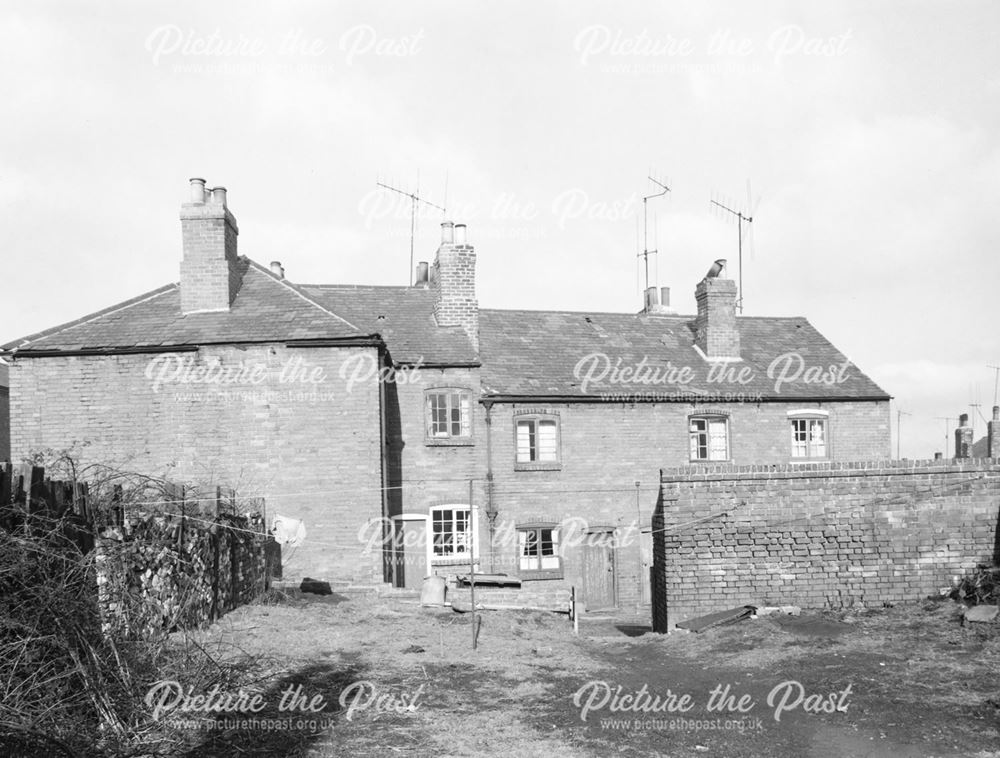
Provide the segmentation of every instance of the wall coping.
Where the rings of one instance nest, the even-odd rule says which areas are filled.
[[[661,483],[704,481],[787,479],[905,475],[956,473],[1000,473],[1000,459],[951,459],[939,460],[929,459],[873,460],[846,462],[836,462],[738,465],[728,464],[686,465],[661,469]]]

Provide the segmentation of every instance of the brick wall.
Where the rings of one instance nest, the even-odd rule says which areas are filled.
[[[9,461],[11,456],[10,439],[10,412],[9,389],[5,386],[0,386],[0,462]]]
[[[476,511],[477,521],[482,529],[486,519],[482,512],[486,502],[485,479],[485,417],[483,408],[477,401],[480,381],[478,368],[424,368],[396,373],[395,380],[385,384],[387,481],[388,485],[388,515],[413,514],[429,515],[432,507],[438,505],[469,505],[469,479],[473,480],[472,508]],[[469,391],[472,431],[472,440],[434,440],[427,437],[426,391],[445,388]],[[469,565],[441,562],[430,566],[430,571],[445,575],[468,572]],[[391,564],[387,569],[387,579],[397,584],[402,579],[392,577]],[[403,556],[399,560],[426,559],[426,552],[421,556]],[[485,533],[481,528],[480,545]]]
[[[654,628],[663,632],[686,618],[737,605],[797,605],[808,608],[842,607],[860,603],[871,606],[915,600],[937,592],[977,565],[993,562],[997,544],[997,522],[1000,503],[1000,462],[987,460],[955,462],[901,461],[772,466],[720,466],[699,470],[689,466],[663,470],[662,498],[654,517]]]
[[[84,464],[97,461],[131,471],[165,475],[167,479],[231,486],[248,496],[265,496],[269,516],[280,514],[305,521],[308,533],[305,545],[284,552],[286,578],[305,576],[369,583],[381,580],[381,556],[361,555],[359,534],[367,521],[382,516],[379,390],[377,377],[349,387],[339,370],[346,360],[375,359],[375,348],[289,348],[275,344],[247,346],[206,346],[195,352],[175,354],[199,367],[263,366],[263,383],[230,385],[165,383],[154,390],[154,382],[147,373],[155,354],[70,357],[18,358],[11,367],[12,445],[15,460],[43,448],[61,449],[77,443],[76,454]],[[314,384],[280,381],[291,360],[304,369],[322,368],[324,381]]]
[[[705,409],[689,404],[595,403],[550,405],[497,404],[492,411],[493,500],[498,512],[496,538],[491,557],[488,533],[483,535],[485,569],[518,575],[516,535],[510,536],[518,524],[533,521],[565,522],[570,527],[565,536],[564,580],[536,580],[540,584],[577,585],[584,603],[584,531],[596,527],[613,529],[617,542],[615,574],[617,601],[621,609],[635,609],[649,603],[647,584],[652,551],[648,529],[660,489],[659,474],[661,467],[686,464],[689,454],[687,419],[690,413]],[[787,411],[802,408],[799,404],[764,403],[711,406],[729,412],[732,455],[736,462],[789,463],[790,437]],[[826,403],[821,408],[830,412],[831,453],[836,460],[888,457],[890,447],[888,402],[881,402]],[[557,470],[515,470],[514,413],[528,410],[557,411],[560,419],[561,464]],[[642,537],[636,530],[637,522],[647,532]]]

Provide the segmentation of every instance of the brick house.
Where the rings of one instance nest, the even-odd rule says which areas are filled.
[[[650,523],[664,466],[792,464],[890,457],[889,397],[802,318],[736,317],[734,282],[709,275],[696,286],[697,315],[677,316],[649,291],[645,308],[637,315],[479,309],[475,286],[476,253],[462,225],[444,224],[435,262],[419,264],[414,286],[292,285],[278,264],[266,268],[236,255],[237,228],[222,191],[192,180],[192,201],[182,206],[183,252],[181,282],[4,347],[12,360],[13,451],[15,459],[35,448],[88,439],[87,455],[132,456],[133,468],[171,468],[177,475],[240,482],[267,497],[270,510],[307,522],[308,538],[290,557],[285,571],[356,583],[417,587],[427,573],[464,574],[474,553],[479,570],[519,580],[524,597],[543,598],[577,587],[589,609],[639,607],[649,602]],[[305,382],[301,397],[289,389],[289,377]]]

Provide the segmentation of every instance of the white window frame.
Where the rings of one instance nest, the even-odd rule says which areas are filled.
[[[563,565],[560,528],[558,524],[545,522],[520,524],[516,526],[517,539],[518,573],[523,580],[555,578],[563,578]],[[553,552],[549,555],[543,555],[540,550],[543,545],[542,531],[551,531],[549,543]],[[536,556],[525,555],[529,534],[536,534]],[[535,566],[530,565],[533,560],[537,562]]]
[[[474,557],[478,564],[479,551],[478,536],[478,518],[476,509],[471,507],[466,503],[453,503],[430,506],[427,518],[427,546],[428,566],[458,564],[468,564]],[[463,511],[468,513],[467,532],[471,532],[471,538],[466,537],[463,551],[447,554],[437,554],[434,526],[436,522],[434,514],[443,511]],[[453,515],[452,520],[452,527],[457,523]],[[471,541],[472,554],[468,548]]]
[[[811,410],[790,411],[786,414],[789,422],[790,457],[793,462],[830,461],[830,450],[831,446],[829,413],[825,411]],[[814,454],[814,448],[818,446],[812,440],[813,433],[812,427],[817,421],[820,425],[822,440],[822,454]],[[799,442],[796,438],[798,431],[796,427],[799,422],[809,422],[805,429],[807,438],[804,442]],[[801,449],[804,444],[804,455],[796,455],[797,448]]]
[[[727,462],[732,460],[730,425],[730,420],[728,416],[723,414],[701,413],[692,413],[687,418],[687,424],[689,455],[690,462],[697,463],[712,463]],[[724,440],[725,446],[724,457],[719,457],[713,454],[713,446],[712,425],[721,423],[724,428]],[[696,435],[705,435],[705,445],[706,457],[697,457],[693,443]],[[697,423],[704,423],[704,429],[697,431],[691,428]],[[700,450],[702,446],[699,442],[697,446]]]
[[[557,468],[561,467],[561,425],[559,415],[534,412],[514,415],[513,431],[514,435],[514,456],[515,468],[523,470]],[[528,424],[532,424],[532,431],[528,433],[534,438],[535,459],[521,459],[521,427]],[[541,458],[542,453],[539,436],[539,429],[542,423],[553,426],[553,448],[551,457]],[[533,449],[529,447],[529,453]]]
[[[472,441],[472,394],[469,389],[454,387],[440,387],[427,389],[424,394],[425,416],[425,436],[427,440],[436,442],[459,441]],[[434,417],[432,396],[445,396],[445,429],[439,432],[435,430],[436,421]],[[453,433],[453,426],[455,422],[452,417],[455,408],[454,404],[457,400],[459,417],[458,421],[459,431],[458,435]]]

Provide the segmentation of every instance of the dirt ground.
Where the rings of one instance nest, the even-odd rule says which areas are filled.
[[[214,713],[214,730],[200,729],[191,756],[580,756],[771,756],[793,758],[836,756],[968,756],[1000,758],[1000,623],[963,626],[960,607],[949,599],[868,612],[763,617],[699,633],[653,634],[641,619],[584,619],[577,637],[565,615],[510,611],[483,611],[477,650],[472,650],[471,615],[420,607],[415,601],[358,599],[295,595],[282,601],[240,608],[198,636],[198,642],[221,658],[242,661],[245,688],[261,695],[262,711]],[[173,711],[163,718],[190,716]]]

